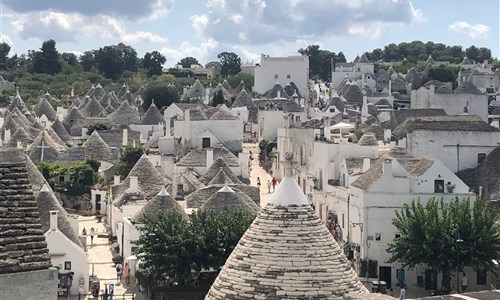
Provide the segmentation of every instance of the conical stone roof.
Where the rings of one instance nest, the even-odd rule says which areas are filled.
[[[66,129],[63,124],[59,119],[55,119],[57,120],[51,125],[51,127],[57,134],[62,141],[67,142],[71,140],[72,138],[71,136]]]
[[[44,98],[40,100],[40,102],[35,109],[35,115],[38,117],[42,117],[40,116],[45,115],[48,119],[52,121],[56,119],[57,115],[56,111],[54,109],[47,99],[45,98]]]
[[[291,166],[266,206],[259,213],[257,217],[236,246],[204,299],[342,299],[348,294],[368,294],[368,291],[358,279],[341,249],[330,233],[313,211],[301,189],[291,175]]]
[[[235,95],[234,93],[234,89],[231,86],[227,81],[228,80],[224,80],[222,84],[222,85],[230,94]]]
[[[199,179],[202,183],[207,184],[213,179],[214,179],[221,170],[223,170],[225,174],[231,181],[231,183],[239,184],[241,182],[237,177],[232,171],[222,157],[218,157],[203,175],[199,177]]]
[[[243,90],[244,90],[248,93],[250,93],[249,89],[248,89],[243,80],[241,80],[237,87],[234,90],[235,94],[238,95]]]
[[[229,184],[233,184],[233,182],[230,177],[226,174],[223,168],[221,168],[217,174],[212,179],[208,184],[208,185]]]
[[[18,140],[22,144],[23,148],[27,145],[31,144],[33,142],[33,138],[28,134],[24,128],[20,127],[14,133],[11,137],[11,139],[3,146],[6,148],[17,148],[17,144]]]
[[[50,228],[50,211],[58,211],[57,229],[67,237],[75,244],[80,247],[83,247],[79,238],[77,232],[75,232],[68,218],[67,212],[62,206],[52,190],[49,189],[45,183],[36,197],[36,201],[38,206],[38,210],[42,226],[43,232],[47,232]]]
[[[205,96],[206,90],[198,79],[196,79],[196,80],[190,88],[189,88],[184,96],[185,99],[203,99]]]
[[[124,125],[134,124],[138,124],[140,121],[140,117],[138,111],[136,110],[131,106],[130,106],[128,102],[124,101],[114,112],[109,115],[109,119],[115,124]]]
[[[47,161],[54,162],[59,159],[60,154],[68,150],[68,148],[64,146],[57,144],[49,135],[46,131],[42,131],[28,148],[29,157],[33,162],[37,163],[41,161]],[[43,157],[41,156],[43,152]]]
[[[111,162],[119,160],[119,153],[118,149],[114,148],[117,151],[112,151],[109,145],[104,141],[95,129],[92,133],[82,146],[86,149],[86,155],[90,155],[90,159],[101,161],[99,160]]]
[[[144,115],[141,121],[141,124],[146,125],[157,125],[160,123],[164,123],[165,121],[164,117],[163,116],[154,103],[152,103]]]
[[[104,111],[104,107],[95,99],[97,98],[92,97],[92,98],[81,110],[82,115],[89,118],[92,117],[98,117]]]
[[[30,183],[26,166],[26,158],[21,149],[11,149],[7,150],[0,150],[0,194],[2,198],[0,202],[0,210],[2,213],[0,216],[0,226],[2,233],[0,237],[1,252],[0,253],[0,274],[4,274],[26,272],[40,270],[47,270],[51,265],[48,249],[41,223],[37,206]]]
[[[245,89],[242,89],[237,96],[231,106],[232,108],[241,107],[253,108],[256,107],[256,106],[252,99],[251,95],[249,95]]]
[[[145,215],[149,217],[155,217],[158,213],[172,211],[172,210],[176,211],[182,215],[185,215],[184,209],[171,197],[163,186],[159,193],[150,200],[149,199],[148,203],[137,212],[131,220],[136,223],[141,223]]]
[[[224,212],[232,214],[238,211],[243,211],[252,213],[256,213],[258,211],[258,207],[252,206],[241,197],[241,194],[237,193],[227,185],[225,185],[220,189],[213,195],[202,205],[200,209],[207,211]]]

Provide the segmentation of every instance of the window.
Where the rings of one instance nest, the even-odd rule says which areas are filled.
[[[375,233],[375,241],[382,241],[382,234],[380,233]]]
[[[64,266],[64,270],[71,270],[71,261],[65,261]]]
[[[395,239],[398,239],[402,236],[400,234],[395,234]]]
[[[477,156],[477,161],[479,165],[486,157],[486,153],[479,153]]]
[[[295,119],[296,122],[300,122],[300,116],[296,116]]]
[[[278,74],[275,74],[274,77],[276,79],[278,79],[279,75],[278,77]]]
[[[477,271],[477,285],[486,285],[487,283],[487,272],[485,271]]]
[[[444,193],[444,180],[434,180],[434,193]]]
[[[202,137],[202,148],[206,148],[210,147],[210,138],[208,137],[209,138],[204,137],[203,139]]]
[[[290,79],[291,77],[291,75],[289,73],[287,76],[287,79]]]

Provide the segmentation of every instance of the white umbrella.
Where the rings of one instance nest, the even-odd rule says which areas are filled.
[[[353,129],[355,126],[351,124],[342,122],[340,122],[334,125],[329,127],[330,130],[333,130],[338,129],[340,132],[341,137],[344,129],[345,130]]]

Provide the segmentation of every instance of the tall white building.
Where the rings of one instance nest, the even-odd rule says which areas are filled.
[[[255,84],[252,90],[262,94],[271,89],[276,83],[278,83],[283,86],[293,81],[302,95],[306,95],[307,88],[307,84],[309,80],[309,56],[270,57],[269,55],[262,55],[260,65],[255,66]]]

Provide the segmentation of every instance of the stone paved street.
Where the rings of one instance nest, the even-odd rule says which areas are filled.
[[[97,234],[105,232],[105,228],[103,223],[98,223],[95,216],[86,217],[81,215],[79,218],[79,232],[82,232],[84,227],[88,233],[93,226],[96,230],[96,235],[94,238],[94,245],[90,247],[90,236],[87,236],[88,254],[90,265],[89,275],[95,274],[100,280],[100,285],[101,293],[104,293],[105,284],[115,284],[115,297],[112,299],[123,300],[127,300],[132,299],[131,294],[136,293],[135,299],[140,300],[146,299],[143,295],[138,292],[138,287],[130,285],[128,286],[121,283],[117,285],[115,266],[112,260],[112,255],[110,245],[107,238],[99,238]],[[91,296],[87,296],[87,298],[81,297],[81,299],[95,299]],[[78,299],[78,297],[73,297],[69,299]]]
[[[244,143],[243,147],[243,151],[247,153],[252,152],[253,159],[251,163],[250,181],[252,186],[257,186],[257,177],[260,177],[261,183],[260,193],[261,197],[261,207],[266,205],[268,200],[272,193],[268,193],[267,181],[272,179],[272,176],[263,169],[260,166],[258,161],[259,151],[258,143]]]

